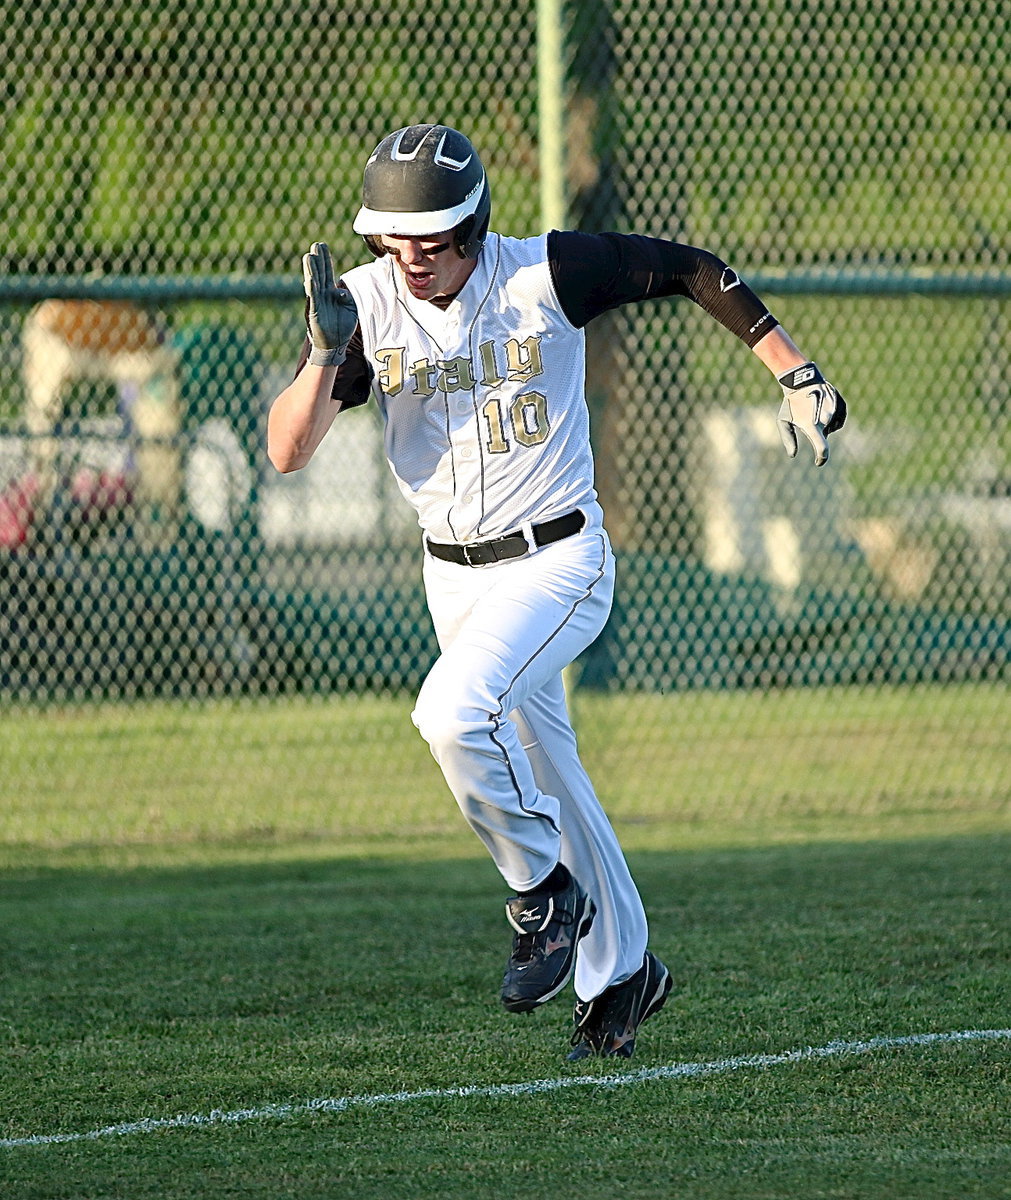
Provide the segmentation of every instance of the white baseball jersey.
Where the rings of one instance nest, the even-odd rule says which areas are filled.
[[[584,334],[566,318],[555,292],[548,263],[546,235],[521,240],[490,233],[477,265],[454,302],[445,310],[410,294],[392,258],[386,256],[343,273],[343,281],[357,303],[365,356],[376,372],[373,390],[385,422],[385,449],[403,494],[416,509],[421,527],[436,541],[465,543],[497,537],[580,508],[592,524],[599,523],[584,390]]]

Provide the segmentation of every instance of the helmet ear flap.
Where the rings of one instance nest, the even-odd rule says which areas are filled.
[[[454,247],[459,257],[466,259],[476,257],[480,247],[474,248],[472,235],[475,221],[473,215],[466,218],[455,228],[453,241]]]
[[[376,257],[380,257],[386,254],[387,250],[378,235],[363,235],[363,240],[368,248]]]
[[[476,210],[456,227],[454,240],[458,252],[462,258],[478,258],[488,233],[491,206],[489,185],[485,176],[481,198]]]

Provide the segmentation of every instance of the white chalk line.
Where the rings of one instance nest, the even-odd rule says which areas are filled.
[[[368,1108],[430,1099],[491,1098],[535,1095],[577,1087],[612,1088],[631,1084],[678,1079],[693,1079],[747,1069],[758,1069],[881,1050],[986,1041],[1011,1040],[1011,1029],[990,1029],[875,1037],[862,1041],[834,1041],[817,1048],[801,1048],[778,1054],[739,1056],[712,1061],[678,1063],[618,1074],[574,1076],[508,1084],[478,1085],[317,1099],[226,1111],[217,1109],[201,1114],[185,1114],[162,1118],[145,1118],[83,1132],[60,1133],[0,1139],[0,1147],[7,1148],[70,1143],[174,1129],[203,1127],[269,1119],[277,1120],[313,1113],[339,1113],[354,1108]]]

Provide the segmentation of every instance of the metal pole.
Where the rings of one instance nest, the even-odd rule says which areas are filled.
[[[539,131],[540,213],[542,230],[565,229],[567,221],[566,160],[565,151],[565,72],[563,58],[564,39],[562,15],[562,0],[537,0],[538,123]],[[578,679],[578,668],[571,663],[562,673],[569,709],[573,710]],[[570,710],[570,720],[575,724],[576,714]]]
[[[539,166],[540,170],[540,211],[543,230],[564,229],[567,218],[565,143],[565,95],[564,42],[562,0],[537,0]]]

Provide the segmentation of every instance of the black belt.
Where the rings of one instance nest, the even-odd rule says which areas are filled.
[[[525,536],[519,531],[489,541],[466,544],[447,544],[434,542],[426,538],[427,549],[434,557],[461,565],[476,566],[486,565],[496,561],[520,557],[529,552],[530,546]],[[553,543],[579,532],[585,526],[585,516],[579,509],[560,517],[531,527],[533,542],[539,547]]]

